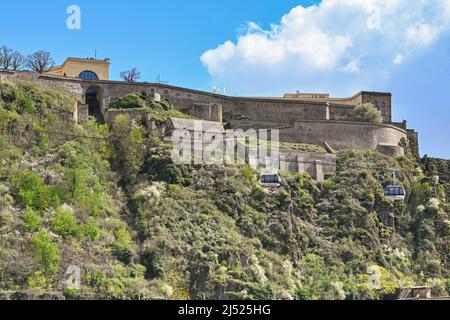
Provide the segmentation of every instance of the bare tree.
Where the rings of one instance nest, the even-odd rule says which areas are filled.
[[[52,58],[50,53],[46,51],[38,51],[27,57],[26,62],[27,66],[32,70],[39,73],[44,73],[50,70],[54,65],[54,61]]]
[[[12,70],[16,71],[20,70],[26,65],[26,61],[25,57],[21,53],[17,51],[13,51],[11,55],[11,64]]]
[[[141,73],[137,68],[133,68],[133,69],[121,72],[120,77],[125,81],[130,83],[135,82],[141,78]]]
[[[6,46],[2,46],[1,48],[0,46],[0,66],[5,70],[9,69],[11,66],[11,60],[12,50]]]

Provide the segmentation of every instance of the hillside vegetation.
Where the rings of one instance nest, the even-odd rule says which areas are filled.
[[[450,288],[449,234],[448,171],[430,165],[429,159],[423,164],[409,156],[395,160],[375,152],[345,151],[339,153],[337,173],[322,185],[316,184],[308,175],[283,173],[283,185],[277,190],[261,188],[258,172],[246,167],[222,166],[175,166],[170,159],[170,148],[157,139],[149,138],[145,128],[125,116],[118,116],[113,126],[99,125],[92,121],[78,126],[69,119],[73,98],[58,93],[33,87],[1,83],[0,88],[0,299],[32,299],[38,297],[120,299],[395,299],[403,288],[413,285],[431,285],[435,295],[448,295]],[[383,187],[391,182],[389,170],[393,166],[401,169],[400,180],[408,192],[406,203],[393,203],[384,198]],[[70,265],[81,268],[81,287],[77,289],[66,285]],[[377,270],[381,278],[378,286],[371,285],[372,270]]]
[[[159,123],[162,123],[166,121],[171,117],[176,118],[182,118],[193,119],[193,117],[186,114],[182,112],[175,108],[171,103],[166,100],[158,101],[152,101],[151,97],[141,94],[136,93],[126,95],[117,100],[112,102],[109,106],[109,110],[125,110],[123,109],[131,110],[144,110],[148,111],[152,119]]]

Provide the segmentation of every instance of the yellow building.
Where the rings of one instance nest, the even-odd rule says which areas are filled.
[[[47,74],[65,77],[85,79],[88,80],[109,80],[110,59],[98,60],[91,58],[83,59],[82,58],[69,58],[60,66],[55,67],[48,71]]]

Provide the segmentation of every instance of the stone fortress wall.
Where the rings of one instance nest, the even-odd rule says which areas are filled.
[[[150,96],[157,94],[163,99],[168,99],[182,111],[204,120],[226,122],[233,128],[246,129],[280,129],[280,141],[322,145],[326,144],[337,150],[344,149],[362,149],[375,150],[394,157],[404,155],[403,146],[408,139],[412,140],[418,149],[418,134],[413,130],[408,130],[405,123],[392,123],[391,93],[362,92],[350,98],[341,99],[331,98],[327,95],[305,94],[288,94],[281,98],[257,97],[233,97],[155,83],[128,83],[116,81],[102,81],[84,80],[46,75],[26,73],[0,73],[2,77],[16,82],[32,81],[39,85],[71,93],[77,96],[79,100],[74,118],[80,122],[87,117],[86,91],[95,89],[100,109],[106,120],[115,118],[118,112],[107,110],[107,106],[113,101],[129,93],[143,93]],[[384,124],[374,124],[350,121],[356,105],[371,102],[381,110]],[[293,163],[299,168],[303,165],[289,159],[286,163]]]
[[[317,101],[312,98],[282,98],[236,97],[226,96],[161,84],[139,83],[127,83],[115,81],[93,81],[45,76],[41,76],[40,81],[74,83],[80,84],[84,93],[91,87],[97,90],[102,113],[107,114],[107,106],[113,101],[129,93],[144,93],[148,95],[159,94],[162,99],[168,99],[182,111],[205,120],[228,122],[232,128],[249,129],[280,129],[280,140],[288,142],[317,144],[322,145],[326,142],[333,148],[338,150],[347,148],[377,150],[391,156],[403,156],[403,145],[409,137],[413,139],[416,134],[413,130],[407,130],[405,126],[392,123],[391,114],[391,95],[386,93],[362,92],[349,99],[321,98]],[[350,121],[355,105],[370,102],[377,106],[382,111],[384,124],[373,124]]]

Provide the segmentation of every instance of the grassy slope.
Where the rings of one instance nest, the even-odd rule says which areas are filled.
[[[392,159],[373,152],[345,151],[338,154],[338,173],[322,186],[317,186],[309,176],[286,174],[281,189],[269,191],[258,186],[258,173],[246,167],[176,166],[170,163],[170,149],[159,141],[146,138],[145,129],[120,116],[112,128],[89,123],[79,126],[64,120],[64,111],[71,105],[69,97],[35,88],[0,84],[0,291],[3,298],[27,297],[32,298],[43,294],[70,297],[88,296],[107,299],[165,298],[330,299],[372,299],[393,297],[402,287],[412,284],[431,284],[436,294],[445,294],[449,289],[449,211],[444,188],[435,177],[436,172],[426,167],[424,173],[412,158]],[[402,168],[401,181],[409,191],[406,204],[392,204],[383,198],[383,186],[389,183],[388,167]],[[81,266],[82,288],[78,290],[64,288],[64,273],[70,265]],[[375,265],[381,269],[381,289],[372,289],[368,284],[369,276],[368,267]]]
[[[164,100],[159,102],[152,101],[148,99],[148,97],[137,94],[129,94],[111,103],[108,110],[147,110],[150,114],[153,120],[160,122],[164,122],[170,118],[170,117],[179,118],[193,119],[193,117],[186,114],[178,110],[172,105],[168,101]]]

